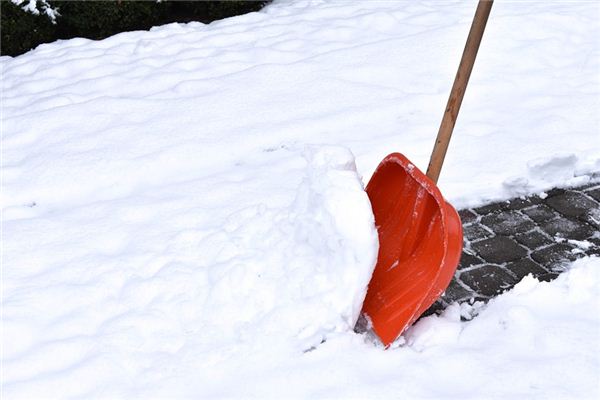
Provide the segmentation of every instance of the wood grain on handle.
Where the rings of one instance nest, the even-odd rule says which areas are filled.
[[[454,82],[438,133],[426,174],[433,182],[437,183],[448,146],[456,121],[477,53],[490,12],[494,0],[480,0],[478,4]]]

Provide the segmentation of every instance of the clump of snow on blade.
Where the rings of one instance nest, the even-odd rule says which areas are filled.
[[[264,337],[266,341],[295,338],[300,349],[307,349],[320,343],[329,333],[350,331],[356,323],[377,256],[377,235],[369,202],[357,175],[352,154],[345,148],[308,146],[303,152],[307,165],[293,201],[289,207],[274,209],[264,204],[242,210],[228,217],[224,228],[233,247],[228,250],[227,263],[219,268],[226,271],[216,273],[223,276],[215,281],[211,290],[213,295],[207,298],[206,308],[213,317],[208,323],[219,325],[222,335],[243,331],[250,340]]]

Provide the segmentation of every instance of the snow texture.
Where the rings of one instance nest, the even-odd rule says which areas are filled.
[[[363,185],[385,154],[399,150],[424,170],[470,24],[476,2],[278,1],[261,11],[212,23],[171,24],[143,32],[123,33],[101,41],[75,39],[47,44],[19,57],[0,57],[2,101],[2,398],[422,398],[596,398],[599,373],[598,258],[584,258],[553,283],[539,283],[531,277],[484,308],[453,305],[441,316],[424,318],[386,352],[370,336],[352,333],[377,252],[376,230]],[[596,2],[499,2],[495,4],[441,176],[440,190],[457,208],[589,181],[600,169],[599,103],[600,99],[600,5]],[[459,317],[476,315],[472,321],[462,323]]]
[[[53,9],[48,3],[47,0],[9,0],[13,3],[20,6],[23,10],[31,13],[36,15],[40,15],[40,8],[44,14],[46,14],[52,23],[56,23],[56,18],[59,14],[57,9]]]

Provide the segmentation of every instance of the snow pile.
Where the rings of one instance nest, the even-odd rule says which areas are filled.
[[[237,342],[264,340],[267,348],[275,340],[292,337],[300,340],[299,349],[304,350],[317,345],[331,333],[351,331],[356,323],[377,256],[377,235],[368,199],[357,176],[352,155],[345,148],[308,148],[305,153],[308,163],[306,169],[274,171],[263,177],[276,181],[293,180],[293,173],[304,172],[292,203],[286,207],[273,209],[268,201],[242,209],[229,215],[223,223],[223,229],[213,233],[219,242],[201,240],[198,246],[202,253],[214,253],[215,257],[206,264],[209,287],[205,288],[205,297],[199,301],[204,307],[201,324],[212,336]],[[264,196],[277,195],[277,190],[271,188]],[[286,151],[284,157],[293,157],[294,153]]]
[[[1,57],[5,146],[11,169],[4,173],[8,179],[16,172],[14,163],[27,158],[28,182],[38,190],[47,183],[61,184],[66,173],[81,192],[91,189],[97,198],[107,191],[123,193],[143,179],[146,184],[161,185],[165,178],[193,179],[198,172],[233,164],[241,156],[296,143],[333,144],[349,147],[356,156],[357,168],[366,181],[386,154],[399,151],[424,171],[427,164],[472,18],[475,2],[428,4],[415,2],[279,1],[259,12],[211,23],[170,24],[144,32],[123,33],[101,41],[76,39],[43,45],[21,57]],[[555,186],[582,183],[600,169],[600,131],[596,109],[600,109],[599,50],[598,2],[515,3],[498,1],[494,5],[439,182],[443,195],[457,208],[543,191]],[[117,164],[124,158],[137,160],[139,167],[135,173],[119,174],[117,183],[104,167],[127,168]],[[81,167],[83,154],[104,160],[103,168]],[[39,157],[53,154],[55,167],[49,170]],[[61,157],[66,146],[82,156]],[[13,161],[13,150],[22,155]]]
[[[220,394],[225,397],[280,398],[330,398],[381,399],[388,398],[447,399],[583,399],[590,400],[598,398],[600,370],[600,303],[600,257],[579,259],[553,282],[539,282],[529,275],[512,290],[494,299],[486,306],[451,305],[441,316],[432,316],[422,319],[405,335],[406,344],[386,351],[375,347],[369,338],[360,335],[342,334],[322,344],[317,350],[271,365],[257,366],[251,375],[244,375],[242,387],[224,388]],[[474,320],[461,322],[461,315],[470,318],[476,313]]]
[[[110,395],[124,395],[131,385],[138,389],[161,377],[167,369],[175,368],[182,357],[219,360],[223,351],[300,352],[316,346],[333,333],[353,331],[377,255],[377,236],[368,198],[357,175],[351,153],[341,147],[318,147],[274,150],[216,177],[168,185],[158,191],[153,187],[126,196],[72,205],[68,193],[75,189],[65,181],[48,211],[41,202],[22,206],[28,213],[10,207],[3,227],[10,240],[5,242],[3,302],[5,393],[37,397],[48,392],[65,395],[84,395],[95,386],[112,387]],[[19,187],[8,185],[8,196]],[[136,169],[134,162],[126,170]]]

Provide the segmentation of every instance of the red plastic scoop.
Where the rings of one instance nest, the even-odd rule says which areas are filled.
[[[460,219],[454,208],[444,200],[435,184],[401,154],[393,153],[386,157],[378,167],[367,187],[367,192],[371,202],[378,230],[380,246],[378,260],[363,307],[363,312],[369,316],[374,330],[385,345],[390,344],[404,329],[415,321],[444,291],[452,278],[458,264],[462,249],[462,228]]]
[[[367,186],[366,190],[371,202],[379,235],[379,255],[363,306],[363,312],[372,323],[372,328],[386,346],[392,342],[426,310],[432,305],[448,286],[459,262],[462,250],[462,228],[460,219],[455,209],[444,200],[436,184],[484,30],[492,4],[492,0],[483,0],[479,2],[437,138],[426,176],[401,153],[390,154],[379,165]]]

